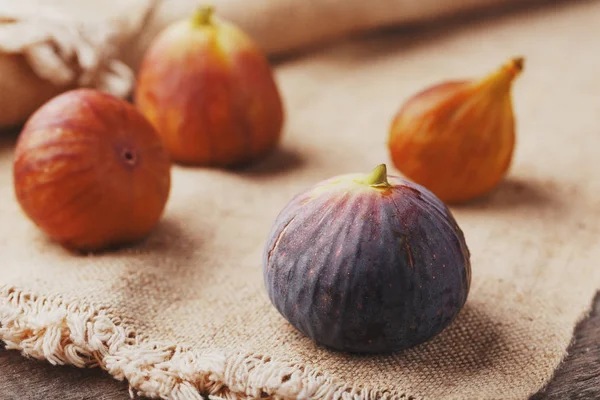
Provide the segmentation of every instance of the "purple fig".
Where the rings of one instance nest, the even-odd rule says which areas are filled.
[[[471,280],[470,254],[463,234],[447,206],[425,187],[395,176],[387,176],[386,166],[382,163],[369,174],[350,174],[337,176],[319,183],[294,197],[278,216],[270,233],[264,253],[264,281],[271,302],[290,324],[319,344],[342,351],[370,353],[387,353],[414,346],[428,340],[441,332],[454,320],[466,302]]]

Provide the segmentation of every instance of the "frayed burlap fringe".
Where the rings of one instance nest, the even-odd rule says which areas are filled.
[[[274,361],[267,357],[254,354],[232,354],[211,350],[204,351],[181,345],[151,342],[137,335],[134,329],[106,310],[87,304],[67,302],[60,297],[42,297],[13,287],[1,286],[0,291],[0,340],[6,343],[7,348],[21,351],[24,355],[49,362],[55,365],[71,365],[82,368],[89,367],[101,367],[118,380],[127,379],[131,395],[178,400],[201,399],[205,396],[212,400],[221,399],[252,399],[261,398],[284,399],[399,399],[418,399],[412,396],[352,387],[332,380],[316,370],[293,364]]]

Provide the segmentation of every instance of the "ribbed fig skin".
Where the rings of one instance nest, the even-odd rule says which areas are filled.
[[[332,178],[296,196],[280,213],[269,236],[264,254],[264,278],[267,291],[274,306],[294,327],[318,343],[340,351],[373,353],[390,352],[417,345],[440,333],[457,315],[467,299],[471,278],[470,256],[463,234],[448,208],[423,186],[393,176],[389,178],[390,187],[377,188],[359,184],[339,184],[347,178]]]
[[[397,112],[390,125],[388,140],[389,155],[396,168],[407,178],[426,187],[444,202],[451,204],[468,202],[489,192],[503,180],[511,165],[514,154],[516,137],[516,121],[513,108],[511,90],[514,81],[523,69],[524,60],[521,56],[509,60],[494,71],[481,78],[447,81],[430,86],[410,97]]]
[[[154,126],[162,138],[173,160],[181,164],[220,167],[239,167],[260,159],[273,150],[281,139],[285,115],[283,100],[269,61],[247,34],[228,21],[215,19],[209,23],[198,25],[185,20],[174,23],[157,36],[148,50],[140,67],[134,99],[138,108]]]

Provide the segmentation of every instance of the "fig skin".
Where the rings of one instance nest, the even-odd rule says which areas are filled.
[[[284,111],[281,97],[270,65],[266,57],[248,35],[235,25],[212,15],[212,8],[205,8],[198,11],[194,17],[173,23],[157,36],[149,47],[141,64],[134,97],[136,105],[153,124],[161,136],[173,160],[181,164],[218,167],[232,167],[243,166],[268,154],[279,142],[284,120]]]
[[[47,102],[28,119],[17,141],[13,168],[14,188],[18,202],[27,216],[53,240],[73,251],[98,251],[136,241],[149,233],[160,219],[170,193],[170,160],[158,135],[150,123],[129,102],[92,89],[75,89],[64,93]]]
[[[388,353],[415,346],[437,335],[453,321],[464,305],[469,292],[471,277],[470,254],[462,232],[448,208],[426,188],[395,176],[385,177],[385,165],[374,172],[378,179],[360,174],[348,174],[328,179],[297,195],[280,213],[269,235],[263,258],[263,275],[267,292],[273,305],[290,324],[319,344],[341,351],[363,353]]]
[[[388,139],[388,149],[394,165],[405,177],[428,188],[446,203],[464,203],[484,195],[494,189],[507,174],[513,159],[516,139],[514,115],[511,92],[513,82],[520,74],[524,65],[523,57],[509,60],[494,71],[482,78],[448,81],[434,85],[410,97],[396,114],[391,122]]]

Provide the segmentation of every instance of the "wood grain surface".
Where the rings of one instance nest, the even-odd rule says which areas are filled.
[[[92,400],[125,400],[130,398],[127,384],[113,379],[106,373],[99,369],[84,370],[70,367],[54,367],[44,362],[25,359],[18,352],[0,349],[0,400]],[[545,390],[533,396],[530,400],[589,400],[600,399],[600,293],[595,300],[595,306],[590,316],[580,323],[576,330],[568,355]]]
[[[542,391],[534,396],[529,400],[591,400],[600,399],[600,291],[594,300],[594,307],[590,315],[577,326],[566,358],[556,372],[554,377],[548,386]]]

